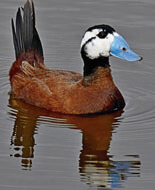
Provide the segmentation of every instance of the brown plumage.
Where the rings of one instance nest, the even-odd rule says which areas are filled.
[[[28,30],[32,30],[28,37],[30,39],[30,46],[28,41],[27,47],[25,47],[25,37],[21,37],[20,40],[18,35],[22,33],[23,27],[19,33],[17,32],[20,25],[16,24],[16,31],[15,32],[13,21],[12,22],[14,41],[15,48],[16,52],[16,60],[11,67],[10,72],[11,92],[16,96],[14,97],[22,99],[28,103],[51,111],[58,112],[68,114],[84,114],[104,112],[109,112],[124,108],[125,102],[120,92],[114,83],[111,74],[109,63],[103,61],[103,65],[98,65],[92,69],[91,73],[83,75],[70,71],[53,70],[49,69],[44,65],[44,61],[41,43],[37,32],[35,28],[35,22],[33,2],[31,0],[27,0],[27,1],[24,7],[24,15],[28,14],[28,18],[32,21],[32,26],[24,26],[28,28]],[[16,23],[20,22],[22,17],[22,23],[27,21],[21,15],[20,10],[18,10],[18,15],[16,19]]]

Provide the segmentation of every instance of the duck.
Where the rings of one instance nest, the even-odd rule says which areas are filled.
[[[84,65],[83,70],[83,74],[71,71],[50,69],[44,65],[44,57],[42,44],[36,26],[36,18],[33,0],[27,0],[23,8],[18,8],[16,16],[16,23],[12,17],[11,21],[14,47],[15,51],[15,60],[13,63],[9,72],[9,76],[11,87],[11,93],[16,99],[20,99],[29,104],[54,112],[58,112],[64,114],[84,115],[87,114],[106,113],[113,112],[124,109],[125,101],[121,93],[114,83],[111,72],[109,60],[109,57],[112,56],[129,61],[129,62],[142,60],[142,57],[131,50],[128,44],[122,36],[112,27],[106,24],[96,25],[88,28],[84,34],[81,43],[80,50]]]

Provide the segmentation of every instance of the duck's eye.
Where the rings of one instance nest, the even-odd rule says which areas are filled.
[[[103,31],[101,31],[98,35],[99,38],[105,38],[107,35],[107,31],[105,30]]]
[[[128,50],[124,47],[122,47],[122,50],[125,52]]]

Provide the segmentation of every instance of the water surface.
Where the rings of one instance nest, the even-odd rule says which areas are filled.
[[[155,2],[151,0],[146,1],[142,0],[130,0],[126,1],[118,0],[98,0],[94,1],[90,0],[78,1],[72,0],[36,0],[35,3],[37,19],[37,26],[43,43],[46,65],[51,68],[77,71],[82,72],[83,64],[80,57],[79,49],[82,36],[85,30],[92,25],[103,23],[107,23],[113,26],[119,33],[123,35],[136,52],[143,56],[144,60],[140,63],[131,63],[115,58],[110,58],[113,77],[115,82],[123,94],[126,102],[126,107],[122,111],[111,114],[88,116],[71,116],[53,113],[28,105],[21,101],[15,99],[8,94],[10,87],[8,76],[9,69],[14,59],[14,55],[11,32],[10,22],[10,18],[15,16],[16,8],[23,5],[24,1],[12,0],[1,0],[0,5],[0,97],[1,101],[0,108],[0,189],[5,190],[13,189],[20,190],[32,189],[60,190],[64,189],[69,190],[86,190],[123,189],[127,190],[136,189],[153,190],[155,185],[155,166],[154,162],[155,152],[155,64],[155,40],[154,36],[155,26]]]

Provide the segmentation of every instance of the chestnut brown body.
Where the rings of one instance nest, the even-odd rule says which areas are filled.
[[[91,75],[84,77],[81,74],[69,71],[51,70],[45,67],[42,63],[38,63],[33,65],[26,61],[21,62],[21,57],[18,62],[18,59],[13,65],[10,71],[10,78],[12,89],[13,94],[18,98],[22,99],[27,103],[53,111],[69,114],[84,114],[102,112],[107,112],[117,110],[123,108],[125,104],[122,96],[118,89],[115,85],[112,78],[110,68],[98,67]]]

